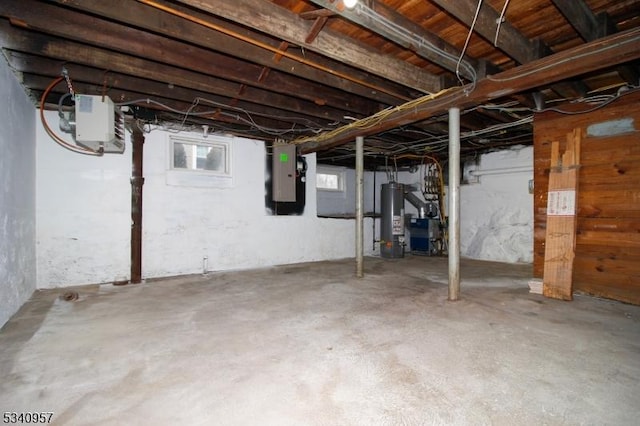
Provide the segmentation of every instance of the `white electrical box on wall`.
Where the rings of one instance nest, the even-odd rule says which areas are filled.
[[[120,110],[112,101],[109,97],[105,96],[83,95],[76,95],[75,100],[75,140],[77,144],[95,151],[101,151],[107,153],[123,153],[125,148],[124,137],[124,118]]]

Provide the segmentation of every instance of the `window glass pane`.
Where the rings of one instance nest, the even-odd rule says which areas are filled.
[[[173,164],[174,168],[188,168],[187,161],[187,154],[185,144],[179,143],[175,143],[173,149],[174,147],[174,153]]]
[[[200,158],[206,158],[207,155],[209,150],[210,150],[210,147],[204,146],[197,146],[197,157]]]
[[[216,145],[202,144],[179,142],[173,142],[173,168],[181,169],[200,170],[213,171],[223,173],[228,173],[227,156],[227,148],[224,144]]]
[[[317,173],[316,176],[317,181],[316,183],[316,187],[322,189],[327,189],[338,190],[340,189],[339,174]]]
[[[213,171],[226,172],[226,150],[224,146],[217,147],[209,147],[208,152],[206,155],[205,161],[203,169]]]

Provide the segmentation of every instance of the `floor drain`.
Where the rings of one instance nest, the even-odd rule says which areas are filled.
[[[78,300],[79,296],[79,295],[77,292],[73,291],[68,291],[61,295],[61,299],[67,301],[73,301]]]

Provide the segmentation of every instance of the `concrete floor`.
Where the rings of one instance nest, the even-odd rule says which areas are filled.
[[[640,416],[640,307],[578,295],[573,302],[559,302],[528,293],[530,266],[462,261],[462,301],[447,303],[446,258],[409,257],[398,260],[366,259],[366,279],[355,280],[353,260],[294,265],[258,270],[161,280],[135,286],[116,287],[109,285],[76,288],[80,299],[68,302],[59,297],[67,290],[38,292],[0,332],[0,411],[54,411],[53,423],[68,425],[178,424],[193,425],[386,425],[490,424],[503,425],[638,424]]]

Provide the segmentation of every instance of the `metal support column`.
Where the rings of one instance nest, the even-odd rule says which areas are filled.
[[[364,214],[363,210],[364,200],[364,162],[363,158],[364,142],[364,138],[359,135],[356,139],[356,275],[359,279],[364,276],[363,267],[363,247],[364,237],[363,233],[364,225]]]
[[[131,229],[131,264],[130,281],[132,284],[141,283],[142,279],[142,218],[143,186],[144,182],[143,171],[143,152],[144,136],[142,131],[133,125],[132,144],[132,158],[131,197],[131,216],[132,220]]]
[[[448,300],[455,301],[459,299],[460,283],[460,108],[454,108],[449,109],[449,197],[448,208],[449,212],[448,223],[448,262],[449,270],[448,281],[449,287],[448,296]]]

